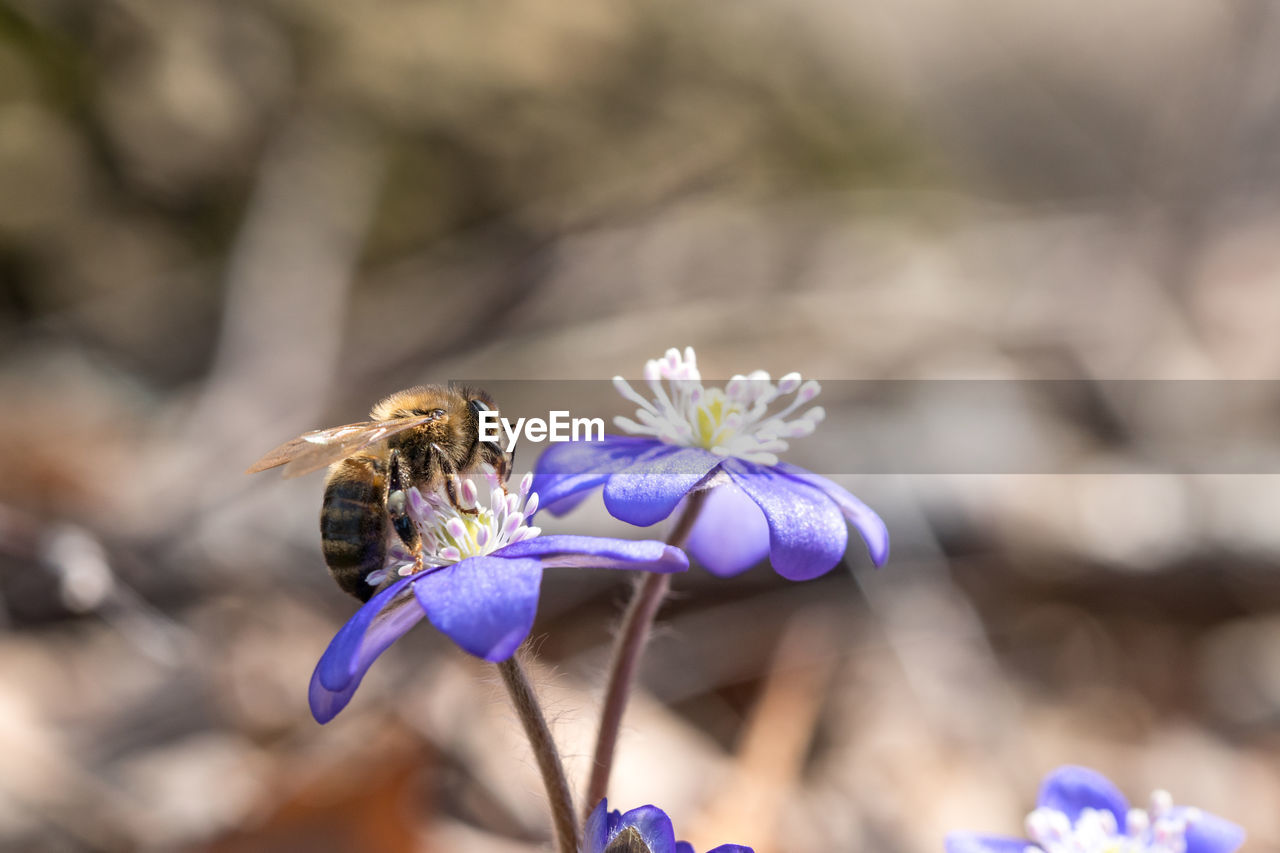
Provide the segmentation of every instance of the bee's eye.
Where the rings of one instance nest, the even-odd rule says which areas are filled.
[[[431,415],[438,418],[446,415],[446,411],[441,408],[436,408],[431,411]]]
[[[483,401],[478,399],[473,399],[469,401],[470,407],[477,413],[490,410],[490,406]]]

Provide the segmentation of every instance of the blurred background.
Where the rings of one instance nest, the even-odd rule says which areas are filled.
[[[7,0],[0,17],[0,849],[18,851],[535,851],[547,843],[540,784],[492,672],[422,627],[379,660],[349,709],[323,729],[307,712],[306,684],[321,650],[355,608],[324,572],[315,525],[323,481],[241,473],[259,454],[301,431],[360,419],[378,396],[421,381],[632,377],[669,346],[695,345],[705,377],[764,369],[829,379],[1268,379],[1280,377],[1280,10],[1267,0],[1033,4],[1001,0],[675,2],[671,0],[372,0],[358,5],[314,0]],[[1132,449],[1163,421],[1160,410],[1108,405],[1065,424],[1045,415],[1001,425],[1012,438],[1072,448],[1078,471],[849,475],[838,479],[878,509],[895,539],[890,566],[874,572],[860,545],[824,580],[792,585],[762,566],[731,582],[695,570],[677,580],[626,724],[610,803],[663,805],[699,850],[731,840],[767,853],[938,851],[948,829],[1018,833],[1044,773],[1068,761],[1101,769],[1139,802],[1155,787],[1247,826],[1250,851],[1280,851],[1280,484],[1274,476],[1164,470]],[[610,632],[628,592],[627,578],[567,570],[547,576],[531,662],[574,777],[584,779]],[[819,435],[795,442],[789,460],[820,470],[858,436],[859,407],[836,400]],[[556,529],[619,534],[595,500]],[[1249,424],[1276,427],[1280,411],[1260,383]],[[934,421],[938,438],[988,430],[977,418]]]

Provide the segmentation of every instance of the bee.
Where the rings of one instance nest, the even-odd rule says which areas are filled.
[[[407,512],[406,490],[442,491],[459,511],[475,513],[459,505],[455,475],[465,476],[489,465],[504,483],[512,461],[496,442],[480,440],[480,412],[497,410],[493,399],[483,390],[463,387],[419,386],[392,394],[372,407],[370,420],[306,433],[271,450],[247,470],[250,474],[284,465],[283,476],[290,479],[329,466],[320,517],[322,553],[331,574],[344,591],[366,602],[377,589],[365,580],[371,572],[383,568],[392,530],[413,555],[420,552],[418,532]]]

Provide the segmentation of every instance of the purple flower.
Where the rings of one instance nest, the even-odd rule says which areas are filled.
[[[624,814],[618,811],[608,812],[606,800],[601,800],[589,817],[584,830],[582,853],[685,853],[696,853],[688,842],[676,842],[671,820],[663,811],[652,805],[638,807]],[[725,844],[715,848],[707,853],[753,853],[752,848],[734,844]]]
[[[394,547],[386,568],[371,573],[368,583],[382,587],[337,633],[318,663],[311,680],[309,698],[314,718],[324,724],[347,705],[371,664],[388,647],[424,617],[466,651],[493,663],[509,658],[529,634],[536,614],[542,570],[551,566],[639,569],[655,572],[686,571],[689,562],[683,552],[664,543],[565,535],[543,536],[525,520],[537,509],[537,495],[529,492],[531,476],[525,475],[519,494],[507,494],[494,475],[489,475],[492,489],[488,506],[478,501],[474,482],[466,479],[455,484],[461,504],[475,513],[460,512],[439,495],[424,496],[413,488],[408,495],[409,512],[421,537],[422,553],[414,556]]]
[[[1026,818],[1027,839],[968,833],[951,833],[944,842],[947,853],[1156,853],[1232,853],[1243,844],[1245,833],[1240,826],[1194,808],[1174,806],[1168,792],[1158,791],[1152,795],[1150,809],[1131,809],[1120,791],[1100,773],[1083,767],[1064,766],[1051,773],[1041,785],[1036,809]]]
[[[685,549],[713,573],[724,577],[736,575],[767,556],[780,576],[803,581],[824,574],[841,561],[848,541],[848,522],[858,529],[877,567],[888,559],[889,537],[884,523],[873,510],[832,481],[795,466],[779,462],[776,454],[788,448],[787,439],[811,434],[825,414],[817,405],[796,413],[819,394],[819,384],[792,372],[774,384],[763,370],[732,378],[724,388],[704,388],[691,347],[682,355],[675,349],[645,365],[645,379],[654,397],[646,400],[619,376],[613,381],[620,392],[637,405],[636,419],[618,418],[615,423],[631,436],[607,436],[599,442],[568,442],[549,446],[535,465],[535,482],[548,510],[557,515],[570,511],[595,487],[602,487],[605,506],[614,517],[644,527],[668,517],[695,490],[711,488]],[[775,412],[770,408],[788,396],[791,402]]]

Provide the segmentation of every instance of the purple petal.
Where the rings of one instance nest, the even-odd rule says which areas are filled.
[[[534,476],[570,475],[595,473],[606,469],[610,472],[619,470],[640,454],[655,447],[669,446],[654,438],[638,436],[606,435],[602,441],[587,441],[581,440],[549,444],[540,456],[534,467]],[[620,467],[617,460],[622,460]]]
[[[320,725],[328,722],[347,706],[359,686],[360,681],[354,681],[342,690],[332,691],[325,688],[319,683],[318,672],[313,672],[310,682],[308,696],[310,708],[314,718]],[[421,610],[415,605],[413,609]]]
[[[335,636],[322,656],[313,674],[309,694],[312,711],[318,722],[324,723],[333,718],[349,701],[372,662],[387,648],[421,619],[423,614],[404,593],[412,578],[403,578],[380,592],[360,608]]]
[[[725,460],[701,448],[673,448],[672,452],[644,456],[627,468],[609,477],[604,490],[605,507],[614,517],[636,526],[648,526],[666,518],[694,486]]]
[[[1029,847],[1036,849],[1030,842],[1024,839],[962,832],[948,834],[945,840],[945,853],[1022,853]]]
[[[759,507],[742,489],[730,482],[717,485],[709,490],[692,531],[684,547],[697,561],[718,577],[729,577],[739,574],[765,558],[769,552],[769,527]]]
[[[529,634],[536,614],[542,569],[537,559],[514,559],[487,556],[471,558],[417,577],[413,587],[416,596],[431,623],[466,651],[491,662],[498,662],[509,658]]]
[[[1109,810],[1115,815],[1118,826],[1124,827],[1129,806],[1126,799],[1116,786],[1100,773],[1089,768],[1067,765],[1054,770],[1043,782],[1038,795],[1037,805],[1062,812],[1074,823],[1084,809]]]
[[[627,827],[635,827],[650,849],[651,853],[675,853],[676,844],[672,824],[668,816],[660,809],[651,805],[646,805],[631,810],[623,814],[617,828],[617,832]],[[612,830],[610,836],[617,835]]]
[[[1245,838],[1245,830],[1238,825],[1212,814],[1201,812],[1189,823],[1186,835],[1186,853],[1232,853],[1243,845]]]
[[[763,511],[770,530],[770,560],[777,573],[790,580],[808,580],[825,573],[841,561],[847,544],[848,530],[845,520],[835,502],[820,490],[774,470],[738,459],[726,463],[724,468],[733,480]]]
[[[572,567],[630,569],[668,573],[688,570],[688,559],[684,552],[665,543],[652,540],[631,540],[571,535],[547,535],[521,541],[497,550],[492,556],[506,558],[529,558],[538,560],[543,567]]]
[[[670,446],[657,440],[637,437],[607,436],[600,442],[577,441],[552,444],[542,453],[535,465],[531,490],[539,495],[541,506],[556,516],[565,514],[586,498],[589,491],[604,484],[610,475],[635,463],[640,456],[653,451],[663,451]]]
[[[877,566],[883,566],[887,561],[889,554],[889,533],[883,520],[868,506],[845,489],[832,481],[799,467],[785,463],[779,463],[776,467],[788,476],[820,489],[835,501],[848,521],[857,529],[868,549],[873,562]]]
[[[696,852],[690,843],[686,842],[677,842],[676,847],[676,853],[696,853]]]
[[[602,853],[608,839],[608,822],[607,800],[603,798],[591,812],[584,826],[583,839],[583,848],[586,853]]]
[[[745,846],[733,844],[725,844],[708,851],[708,853],[754,853],[752,848]],[[691,846],[685,845],[688,847],[689,853],[693,853]],[[681,853],[678,849],[677,853]]]

